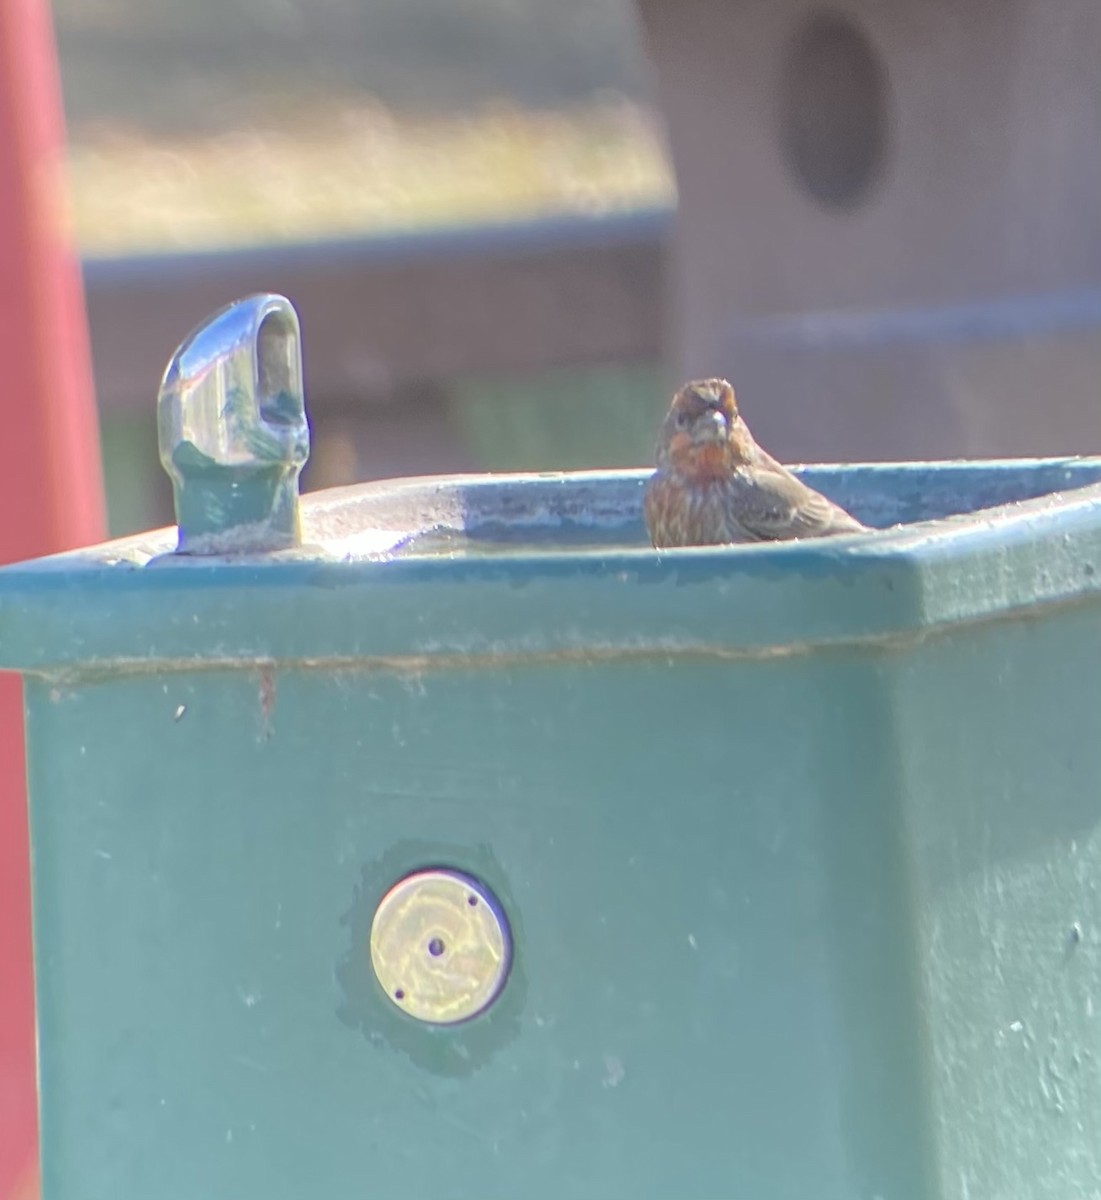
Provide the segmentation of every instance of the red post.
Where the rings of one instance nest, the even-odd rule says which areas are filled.
[[[55,48],[47,0],[0,0],[0,454],[0,562],[14,561],[101,540],[105,532],[99,450],[81,280],[65,217],[64,126]],[[35,1073],[29,889],[21,698],[15,676],[0,675],[0,1200],[28,1200],[37,1195]]]

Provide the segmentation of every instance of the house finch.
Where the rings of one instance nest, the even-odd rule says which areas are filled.
[[[863,531],[867,528],[827,498],[806,485],[758,446],[738,411],[732,385],[720,378],[688,382],[677,391],[661,430],[657,451],[657,470],[647,484],[644,499],[644,515],[650,538],[655,548],[819,537]]]

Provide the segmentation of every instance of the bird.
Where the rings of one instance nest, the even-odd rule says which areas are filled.
[[[822,494],[807,486],[757,444],[739,412],[733,386],[723,378],[688,381],[676,391],[660,432],[656,455],[656,469],[645,485],[644,518],[652,545],[656,548],[789,540],[866,532],[870,529]]]

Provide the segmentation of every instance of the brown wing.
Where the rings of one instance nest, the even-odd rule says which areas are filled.
[[[777,470],[767,465],[737,471],[727,500],[731,520],[744,530],[747,536],[760,540],[791,540],[799,538],[828,536],[865,530],[865,526],[820,493],[809,487],[777,464]]]

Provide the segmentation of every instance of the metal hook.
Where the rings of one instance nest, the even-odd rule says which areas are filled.
[[[281,550],[301,543],[297,480],[309,454],[309,432],[304,399],[300,327],[295,309],[285,297],[261,293],[230,304],[208,319],[181,344],[167,366],[157,399],[160,458],[173,483],[180,553],[217,554]]]

